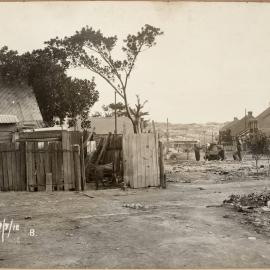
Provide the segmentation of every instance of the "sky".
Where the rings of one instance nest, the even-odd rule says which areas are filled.
[[[20,53],[44,47],[44,41],[57,37],[71,36],[76,31],[87,25],[100,30],[106,35],[118,35],[118,46],[114,55],[118,56],[121,46],[121,41],[130,33],[136,33],[143,25],[150,24],[160,28],[165,34],[157,39],[157,45],[141,54],[137,62],[129,83],[128,94],[130,104],[135,104],[135,94],[139,94],[142,100],[148,100],[146,108],[150,113],[150,119],[159,122],[165,122],[168,117],[170,123],[193,123],[222,122],[229,121],[236,117],[240,118],[244,116],[245,110],[250,111],[256,116],[270,105],[270,3],[257,3],[157,2],[95,2],[28,2],[0,3],[0,47],[6,45],[11,49],[16,50]],[[108,104],[114,101],[114,94],[111,88],[95,75],[100,98],[92,109],[93,112],[100,110],[103,104]],[[92,78],[90,71],[72,70],[69,75],[81,78]]]

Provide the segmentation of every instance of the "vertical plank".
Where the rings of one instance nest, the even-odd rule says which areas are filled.
[[[68,132],[66,131],[62,131],[62,141],[63,159],[63,164],[64,182],[64,190],[69,190],[69,181],[70,183],[69,176],[70,178],[69,170],[68,165],[69,167],[68,156],[68,137]]]
[[[34,155],[33,150],[34,152],[34,144],[31,142],[27,142],[26,145],[26,161],[27,165],[26,168],[27,186],[27,190],[32,191],[34,191],[34,188],[36,184],[35,170]]]
[[[50,165],[50,159],[49,146],[48,142],[44,142],[44,164],[45,176],[46,174],[51,172]]]
[[[15,143],[11,143],[10,145],[11,157],[11,164],[10,164],[12,172],[12,190],[16,191],[18,190],[17,183],[17,173],[16,175],[17,170],[16,163],[16,148]]]
[[[73,152],[73,145],[71,149],[70,150],[72,151],[69,151],[70,163],[70,167],[71,171],[70,169],[71,176],[70,189],[75,189],[75,164]]]
[[[144,139],[145,139],[145,166],[146,172],[145,176],[146,182],[146,187],[150,186],[154,186],[153,178],[153,174],[152,153],[153,149],[152,138],[150,133],[146,133],[145,135],[146,135]]]
[[[59,162],[61,165],[60,164],[61,172],[61,178],[62,190],[64,190],[64,179],[63,164],[63,152],[62,145],[60,145],[61,153],[60,152]]]
[[[132,135],[131,134],[130,141],[130,145],[131,149],[130,154],[131,154],[131,158],[132,164],[131,162],[132,175],[134,188],[138,188],[138,172],[137,155],[137,138],[136,134]]]
[[[3,166],[2,151],[2,144],[0,144],[0,191],[4,191],[4,179],[3,170]]]
[[[40,191],[41,191],[41,173],[40,158],[38,146],[38,142],[35,142],[34,145],[34,158],[35,170],[36,180],[37,190]]]
[[[16,175],[15,173],[16,181],[17,191],[21,191],[22,190],[21,183],[20,173],[21,169],[20,156],[20,152],[18,143],[16,143],[15,146],[15,167]]]
[[[52,186],[52,173],[46,173],[46,191],[49,192],[53,191]]]
[[[163,150],[163,146],[162,142],[159,141],[159,159],[160,175],[160,184],[162,188],[166,188],[166,183],[164,175],[164,159]]]
[[[73,145],[72,149],[73,153],[74,169],[74,182],[76,192],[81,190],[81,173],[80,156],[80,149],[79,145]]]
[[[62,145],[58,143],[57,144],[57,190],[64,190],[63,171],[63,156]]]
[[[19,144],[20,162],[20,186],[22,191],[26,191],[27,190],[26,179],[26,143],[24,142],[20,142]]]
[[[153,167],[152,165],[153,182],[154,186],[156,187],[160,186],[159,176],[158,169],[159,168],[158,161],[158,142],[155,136],[155,132],[154,134],[151,134],[152,138],[152,159]]]
[[[141,139],[140,148],[141,161],[142,173],[142,187],[147,187],[149,184],[149,179],[147,177],[148,170],[147,163],[148,163],[147,156],[147,134],[139,134],[139,135]]]
[[[75,188],[74,175],[74,171],[73,158],[72,147],[71,136],[72,136],[70,132],[68,132],[67,141],[68,158],[68,162],[69,178],[69,190],[71,190]]]
[[[156,140],[155,138],[156,146],[156,157],[155,155],[156,161],[156,172],[157,186],[161,186],[160,177],[160,159],[159,161],[160,153],[159,140],[159,136],[156,132],[155,136]],[[164,145],[165,144],[161,143],[162,151],[162,157],[163,171],[164,169]],[[163,172],[163,176],[164,178],[164,174]]]
[[[127,135],[123,134],[122,139],[122,158],[123,162],[122,167],[123,165],[123,173],[124,185],[125,187],[129,185],[127,173],[127,151],[126,147],[127,149],[126,142],[126,136]]]
[[[133,174],[134,188],[138,188],[139,187],[138,176],[138,159],[138,155],[137,142],[139,145],[140,141],[136,141],[138,140],[138,138],[137,134],[135,134],[131,137],[133,137],[131,141],[132,149],[131,153],[132,155],[132,164]]]
[[[143,157],[142,146],[143,140],[142,142],[141,138],[139,134],[136,134],[135,138],[134,143],[136,143],[136,150],[133,154],[136,165],[135,169],[137,169],[137,188],[141,188],[144,186],[143,184],[144,178],[143,180],[144,174],[143,168],[144,170],[143,161]]]
[[[145,187],[152,186],[152,162],[151,164],[152,158],[151,154],[152,152],[150,135],[149,133],[145,133],[144,136],[144,145],[143,143],[144,151],[144,160],[145,160],[144,164],[145,168],[144,185]]]
[[[32,187],[33,185],[33,191],[37,191],[38,189],[37,171],[36,156],[36,147],[34,141],[32,144],[32,151],[31,149],[32,155],[32,168],[33,182]]]
[[[7,146],[6,144],[2,144],[2,156],[3,166],[2,164],[3,168],[3,180],[4,184],[3,185],[3,189],[4,191],[8,191],[9,189],[8,173],[8,169],[7,166],[8,168],[7,155]]]
[[[57,182],[57,148],[56,143],[51,143],[49,149],[50,147],[51,157],[51,165],[52,171],[51,169],[52,175],[52,190],[56,190],[58,189]]]
[[[133,178],[132,171],[132,161],[130,153],[131,146],[130,145],[130,135],[128,134],[124,135],[126,136],[126,161],[127,165],[126,163],[127,169],[126,168],[127,173],[127,176],[128,182],[131,188],[134,188]]]
[[[127,173],[128,171],[128,176],[130,184],[130,187],[133,188],[134,188],[134,175],[133,170],[134,172],[133,164],[132,147],[131,141],[132,137],[131,139],[131,134],[127,134],[127,147],[128,151],[127,152],[128,156],[127,157],[128,169]]]
[[[59,182],[59,178],[58,180],[59,175],[58,168],[58,151],[59,151],[58,147],[58,143],[56,141],[54,144],[54,150],[53,148],[54,154],[53,152],[54,159],[54,163],[56,163],[52,166],[54,166],[54,173],[55,175],[53,176],[54,182],[55,190],[59,190],[60,189]]]
[[[81,133],[80,142],[80,150],[81,148],[80,155],[81,171],[81,190],[85,190],[86,181],[85,174],[85,165],[84,154],[84,150],[85,150],[83,142],[83,137]]]
[[[27,191],[31,190],[29,188],[29,183],[31,182],[30,177],[30,155],[29,150],[30,146],[28,145],[31,143],[26,142],[25,145],[25,153],[26,169],[26,189]],[[22,157],[21,158],[22,160]]]
[[[12,172],[12,148],[11,143],[8,143],[7,146],[7,163],[8,179],[8,190],[13,190],[13,181],[12,177],[13,179]]]
[[[44,143],[42,149],[39,149],[40,166],[40,178],[41,178],[40,180],[41,184],[40,182],[41,187],[40,190],[45,191],[46,189],[46,178],[45,165],[46,167],[45,162],[46,162],[45,160],[45,156]]]

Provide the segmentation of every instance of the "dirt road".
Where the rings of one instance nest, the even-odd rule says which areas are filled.
[[[232,193],[247,193],[255,190],[259,191],[270,186],[270,179],[238,181],[214,181],[210,174],[202,173],[198,181],[196,172],[190,172],[196,181],[189,183],[169,183],[167,190],[160,189],[130,190],[126,191],[116,190],[90,191],[85,192],[87,196],[81,193],[69,192],[38,193],[13,192],[0,194],[0,218],[20,225],[20,231],[11,231],[8,239],[5,233],[3,244],[0,240],[0,267],[56,268],[58,267],[119,268],[185,268],[202,267],[206,268],[239,267],[270,267],[270,239],[264,235],[256,233],[253,228],[241,223],[236,213],[231,210],[218,206]],[[145,205],[145,209],[133,209],[122,206],[126,203],[140,203]],[[30,229],[34,230],[36,236],[29,236]]]

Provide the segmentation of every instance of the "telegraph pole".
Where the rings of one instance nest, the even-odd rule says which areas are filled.
[[[203,131],[204,137],[204,145],[206,145],[206,130]]]
[[[246,128],[246,107],[245,109],[245,130]]]
[[[115,115],[115,128],[114,133],[117,134],[117,116],[116,101],[116,94],[117,94],[115,90],[115,101],[114,99],[115,107],[114,113]]]
[[[167,147],[166,154],[168,154],[169,146],[169,135],[168,122],[168,117],[167,120],[167,130],[166,134],[167,140]]]

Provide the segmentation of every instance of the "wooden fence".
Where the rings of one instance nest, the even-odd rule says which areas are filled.
[[[124,180],[126,184],[133,188],[151,187],[156,187],[161,185],[159,152],[160,153],[158,140],[155,133],[144,133],[140,134],[123,134],[123,156],[124,176]]]
[[[25,145],[21,143],[20,144],[10,143],[1,143],[0,146],[0,191],[22,191],[26,190],[26,174],[25,163],[26,159],[25,152]]]
[[[82,151],[79,150],[82,143],[82,136],[78,133],[71,134],[70,132],[64,131],[59,134],[52,133],[30,133],[20,136],[19,143],[14,143],[0,144],[0,191],[37,191],[76,190],[84,189],[85,182],[84,167],[84,160]],[[73,145],[74,142],[80,142],[80,144]]]

